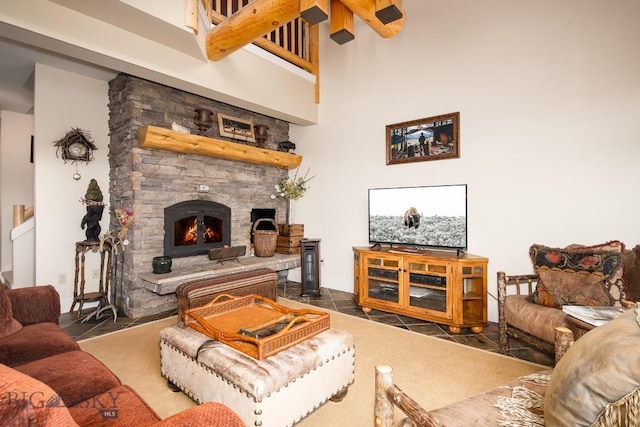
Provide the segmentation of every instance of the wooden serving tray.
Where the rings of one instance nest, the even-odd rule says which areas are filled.
[[[226,294],[222,294],[206,305],[187,310],[184,319],[185,325],[257,359],[261,360],[299,343],[330,328],[330,318],[328,313],[309,309],[291,309],[280,305],[269,299],[256,294],[238,297]]]

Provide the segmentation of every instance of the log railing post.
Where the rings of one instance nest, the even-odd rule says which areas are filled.
[[[391,367],[387,365],[380,365],[375,367],[375,396],[374,419],[374,427],[393,427],[393,413],[394,409],[393,404],[389,399],[387,395],[387,391],[393,384],[393,372]]]
[[[564,355],[569,348],[574,342],[574,336],[573,332],[569,329],[565,327],[556,327],[554,332],[554,336],[555,358],[556,365]]]
[[[414,400],[395,385],[393,383],[393,372],[391,367],[387,365],[376,365],[375,386],[374,427],[393,427],[394,407],[395,405],[409,418],[404,420],[404,425],[412,425],[416,427],[445,427],[441,423],[432,417]]]

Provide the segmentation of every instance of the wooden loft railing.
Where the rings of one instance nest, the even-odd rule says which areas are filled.
[[[310,25],[300,17],[298,17],[253,42],[264,49],[311,73],[314,72],[311,37],[311,32]],[[211,3],[210,17],[213,24],[218,24],[249,3],[249,0],[203,0],[206,8],[206,3]]]
[[[319,86],[318,82],[319,58],[319,48],[318,44],[319,30],[317,25],[311,26],[299,16],[253,42],[254,44],[304,70],[310,73],[316,77],[316,102],[319,102]],[[218,24],[236,12],[249,4],[251,0],[201,0],[213,24]]]
[[[25,208],[25,205],[13,205],[13,228],[17,227],[29,219],[34,216],[34,211],[33,207]]]
[[[224,0],[199,0],[204,7],[209,20],[216,25],[206,35],[206,49],[208,60],[215,61],[220,60],[247,44],[252,43],[311,73],[316,78],[315,91],[316,102],[319,102],[319,35],[318,23],[328,18],[330,13],[330,38],[340,45],[354,39],[354,16],[355,14],[383,38],[394,37],[403,27],[405,19],[401,0]],[[197,28],[197,15],[192,8],[187,10],[185,18],[191,28]],[[196,0],[184,4],[199,5]]]

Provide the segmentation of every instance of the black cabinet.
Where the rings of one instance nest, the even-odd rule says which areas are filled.
[[[300,241],[301,249],[301,270],[302,274],[301,281],[301,285],[302,291],[301,296],[320,296],[320,239],[303,239]]]

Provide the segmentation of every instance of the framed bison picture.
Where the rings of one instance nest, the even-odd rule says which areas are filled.
[[[459,112],[447,114],[399,123],[386,125],[386,165],[454,158],[459,158]]]
[[[219,129],[220,135],[226,137],[247,142],[255,142],[255,133],[252,121],[238,118],[218,113]]]

